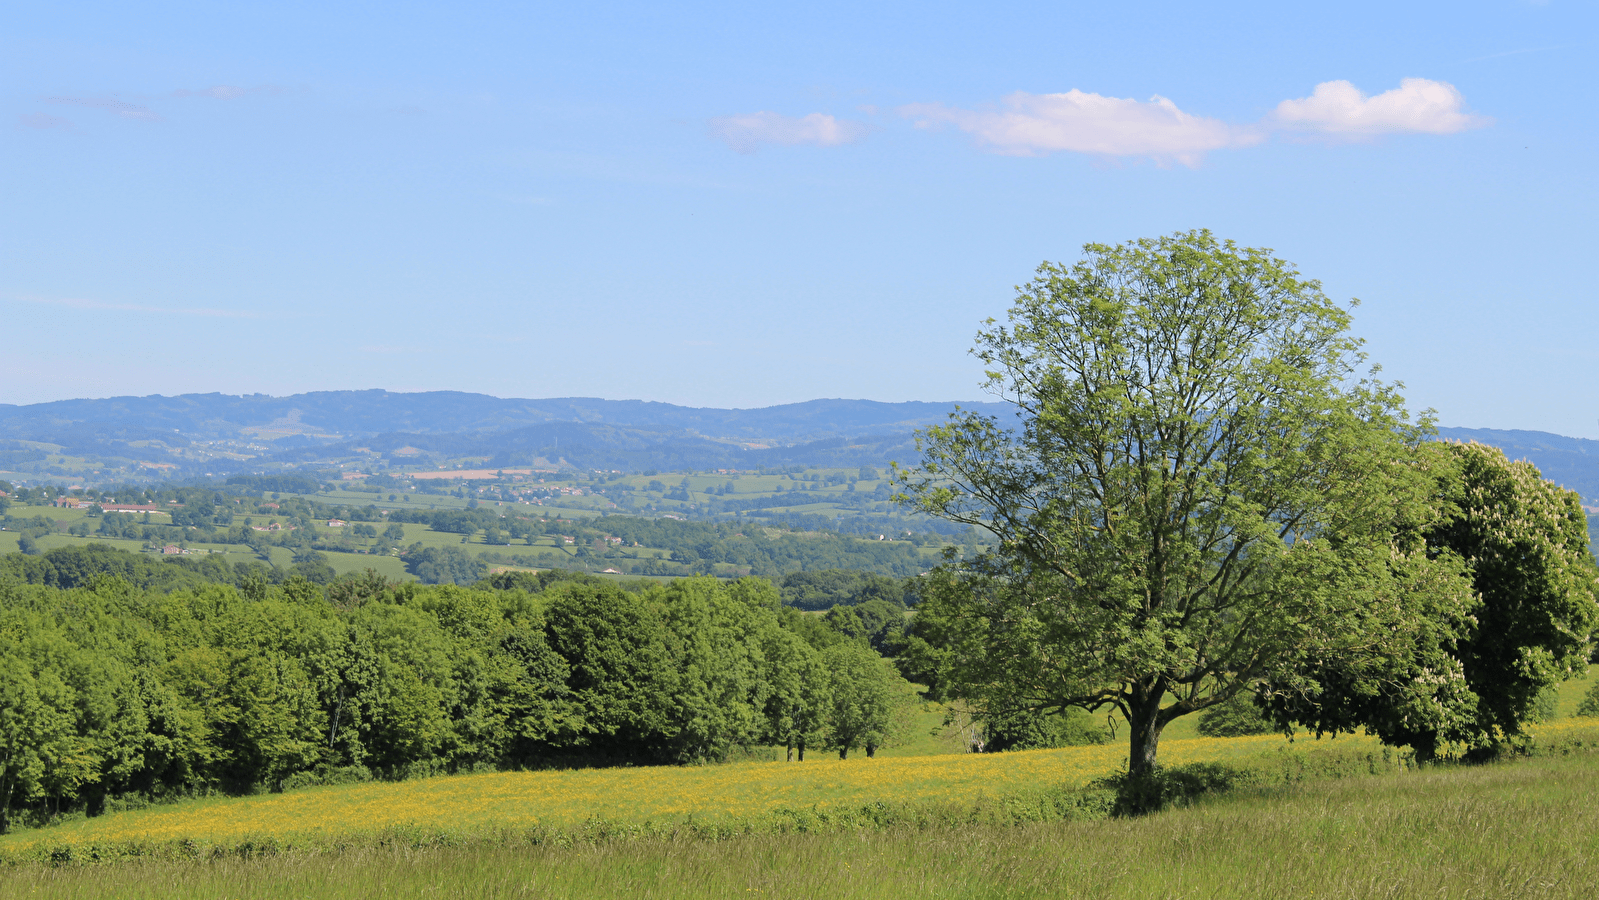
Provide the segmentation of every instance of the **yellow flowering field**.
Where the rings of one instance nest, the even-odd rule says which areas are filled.
[[[1532,739],[1534,747],[1549,749],[1583,747],[1592,748],[1599,745],[1599,719],[1588,717],[1572,717],[1551,720],[1526,726],[1525,730]]]
[[[409,781],[311,788],[280,794],[203,800],[110,815],[0,838],[0,853],[23,852],[40,845],[163,843],[187,839],[206,844],[233,844],[249,839],[322,840],[395,828],[471,832],[539,827],[564,828],[595,818],[625,824],[701,821],[758,816],[780,809],[836,809],[872,803],[969,803],[1048,788],[1077,787],[1116,771],[1124,764],[1127,746],[1119,742],[1107,745],[1005,753],[888,758],[814,759],[802,763],[762,762],[692,767],[644,767],[463,775]],[[1165,765],[1218,761],[1336,744],[1342,750],[1377,750],[1377,741],[1357,735],[1318,741],[1301,736],[1295,743],[1275,736],[1163,741],[1160,755]]]

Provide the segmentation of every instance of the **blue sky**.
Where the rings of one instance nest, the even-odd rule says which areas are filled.
[[[821,397],[980,399],[978,366],[966,353],[982,320],[1002,313],[1041,260],[1075,260],[1081,246],[1203,227],[1247,245],[1273,247],[1337,298],[1361,297],[1355,328],[1415,408],[1436,407],[1444,425],[1534,429],[1599,438],[1599,323],[1593,278],[1599,7],[1557,1],[1460,4],[688,4],[7,4],[0,42],[0,327],[0,402],[196,391],[287,393],[340,388],[450,389],[529,397],[582,395],[744,408]]]

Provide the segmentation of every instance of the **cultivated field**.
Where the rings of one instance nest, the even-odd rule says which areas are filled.
[[[435,471],[422,470],[406,473],[406,477],[416,480],[460,479],[467,480],[490,480],[509,475],[530,475],[534,470],[526,468],[500,469],[441,470]]]
[[[651,476],[617,476],[616,483],[636,483],[642,493],[617,497],[629,506],[626,510],[585,484],[581,495],[552,494],[541,502],[482,500],[438,494],[380,493],[350,489],[357,486],[347,482],[334,491],[314,494],[264,494],[259,500],[302,498],[312,500],[329,510],[374,505],[385,510],[465,510],[475,502],[502,515],[589,522],[608,512],[653,516],[691,505],[689,501],[666,500],[662,492],[642,490],[659,479]],[[484,531],[469,535],[434,531],[423,524],[406,524],[398,546],[458,547],[473,555],[489,553],[488,563],[533,568],[578,568],[597,572],[616,566],[626,575],[636,563],[671,558],[671,550],[654,547],[618,547],[603,558],[576,559],[579,548],[548,536],[490,544]],[[828,483],[856,470],[819,470],[790,475],[659,475],[675,486],[686,480],[698,503],[713,497],[709,490],[723,490],[726,497],[792,496],[793,490],[810,484],[818,489],[803,494],[816,502],[780,507],[783,514],[840,514],[852,512],[837,503],[847,492],[847,483]],[[94,534],[101,521],[86,510],[15,504],[8,513],[19,518],[45,517],[56,523],[56,531],[35,539],[41,551],[100,542],[132,553],[147,549],[145,541]],[[378,544],[374,538],[353,538],[348,531],[316,525],[326,562],[340,575],[371,568],[394,581],[412,580],[399,558],[362,552]],[[179,543],[192,554],[223,554],[229,563],[261,560],[285,568],[293,563],[293,551],[271,546],[261,555],[242,544],[227,544],[224,527],[216,535],[176,528],[163,528],[155,543]],[[261,527],[288,523],[288,516],[254,511],[248,505],[234,511],[233,524]],[[750,573],[750,567],[718,561],[701,567],[710,574],[733,578]],[[17,532],[0,530],[0,553],[17,550]],[[928,566],[936,563],[941,546],[935,542],[917,550]],[[86,526],[92,533],[82,537],[64,533],[76,524]],[[862,491],[875,490],[878,481],[856,481]],[[453,477],[472,470],[446,470],[434,474]],[[570,479],[556,479],[552,487],[570,483]],[[778,485],[789,485],[787,493],[776,491]],[[491,475],[500,470],[480,470]]]

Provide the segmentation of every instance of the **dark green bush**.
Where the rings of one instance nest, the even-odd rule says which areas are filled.
[[[1577,716],[1594,717],[1599,717],[1599,679],[1590,688],[1576,711]]]
[[[1263,714],[1248,694],[1239,694],[1222,703],[1208,708],[1200,712],[1197,727],[1200,734],[1207,737],[1233,737],[1271,733],[1275,727]]]

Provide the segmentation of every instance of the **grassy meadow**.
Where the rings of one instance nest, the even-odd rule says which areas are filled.
[[[511,840],[419,846],[399,840],[362,844],[334,854],[309,852],[237,853],[213,859],[133,859],[114,865],[0,866],[0,897],[54,898],[236,898],[564,898],[597,897],[706,898],[757,896],[777,898],[1148,898],[1590,897],[1599,878],[1599,837],[1594,810],[1599,797],[1599,754],[1578,754],[1469,767],[1444,767],[1241,791],[1144,818],[997,826],[892,827],[805,834],[757,834],[726,840],[671,838],[533,843]]]
[[[1108,793],[1092,783],[1121,768],[1124,744],[980,755],[953,753],[839,760],[819,753],[806,761],[470,774],[406,781],[316,787],[245,797],[219,797],[105,815],[0,837],[0,898],[117,898],[598,897],[1106,897],[1587,897],[1599,872],[1599,719],[1563,718],[1531,726],[1534,756],[1490,765],[1417,767],[1365,736],[1198,738],[1188,717],[1162,743],[1162,762],[1173,767],[1207,764],[1233,773],[1232,789],[1144,819],[1106,819]],[[1559,711],[1569,717],[1593,675],[1564,684]],[[936,754],[936,740],[900,750]]]
[[[1040,786],[1074,789],[1115,771],[1127,751],[1119,744],[997,754],[952,754],[939,756],[837,759],[829,754],[813,755],[804,763],[752,762],[687,767],[669,766],[471,774],[406,781],[332,786],[237,798],[215,798],[86,819],[0,838],[0,854],[24,852],[46,846],[169,842],[187,840],[227,846],[258,839],[314,841],[388,829],[451,830],[484,834],[507,829],[576,829],[592,818],[624,826],[727,822],[764,818],[780,810],[843,809],[871,803],[975,805],[986,799],[1025,794]],[[1167,764],[1227,761],[1280,751],[1302,755],[1308,745],[1337,744],[1341,750],[1382,753],[1375,739],[1351,736],[1320,742],[1301,739],[1295,747],[1276,736],[1170,741],[1161,748]]]
[[[221,848],[253,844],[328,846],[389,831],[453,836],[466,841],[513,832],[575,833],[602,821],[606,827],[653,833],[685,826],[736,831],[785,830],[808,816],[847,817],[872,806],[893,807],[899,816],[923,808],[960,819],[1012,818],[1011,804],[1036,804],[1047,794],[1077,791],[1118,770],[1126,750],[1119,744],[996,754],[840,759],[814,756],[804,763],[756,762],[681,767],[667,766],[482,773],[412,780],[317,787],[244,797],[218,797],[70,821],[57,826],[19,831],[0,839],[0,858],[34,857],[63,848],[158,847],[184,843]],[[1209,762],[1246,774],[1248,783],[1287,783],[1324,776],[1403,769],[1401,756],[1363,735],[1289,741],[1277,735],[1235,738],[1194,738],[1162,742],[1162,762],[1169,767]],[[1599,721],[1571,718],[1545,724],[1533,733],[1542,747],[1592,747],[1599,743]]]
[[[473,838],[522,831],[571,834],[600,822],[623,829],[666,830],[685,825],[752,830],[789,827],[796,814],[845,814],[880,803],[902,811],[939,808],[941,815],[986,816],[996,804],[1035,803],[1045,794],[1076,791],[1120,770],[1127,750],[1121,739],[1102,745],[991,754],[969,754],[939,734],[940,706],[926,703],[910,743],[872,759],[859,754],[844,760],[814,751],[804,763],[780,761],[777,749],[761,750],[749,761],[718,765],[626,767],[466,774],[404,781],[323,786],[242,797],[216,797],[97,816],[0,836],[0,859],[30,857],[62,847],[161,846],[184,842],[227,848],[257,842],[326,845],[392,830]],[[1245,782],[1279,784],[1332,775],[1405,769],[1401,755],[1366,735],[1214,738],[1198,737],[1191,715],[1172,724],[1161,744],[1162,765],[1218,764],[1249,775]],[[1535,750],[1543,753],[1599,748],[1599,720],[1572,716],[1599,669],[1561,686],[1558,719],[1528,726]]]

